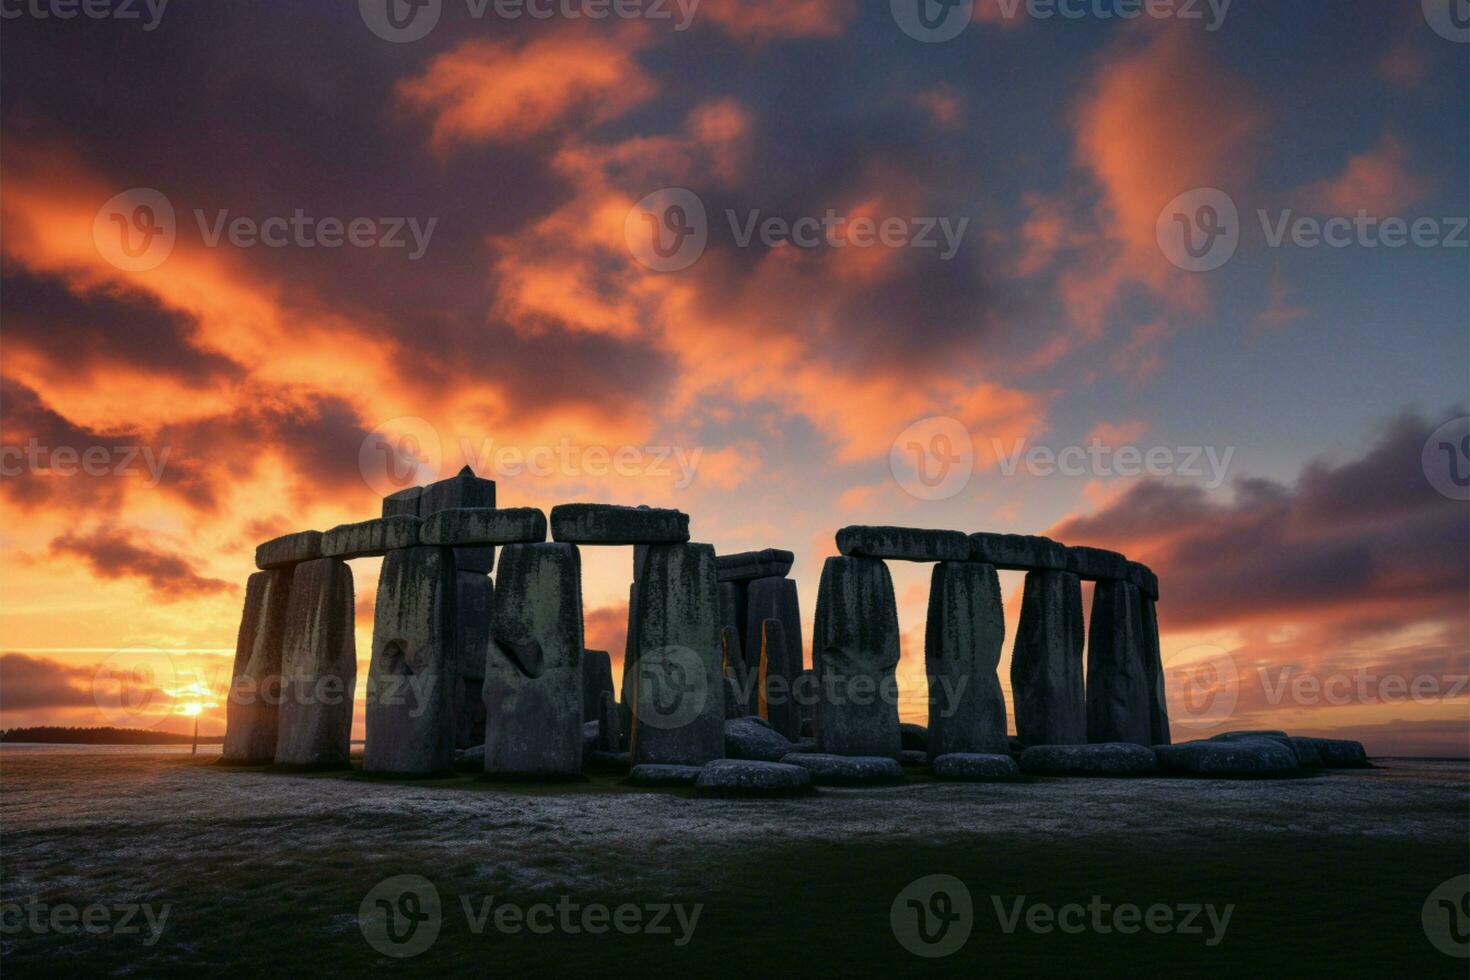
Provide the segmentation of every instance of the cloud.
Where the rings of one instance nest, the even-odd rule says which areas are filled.
[[[857,3],[853,0],[718,0],[700,6],[698,18],[710,20],[735,39],[744,41],[765,42],[785,39],[828,38],[839,36],[856,13]]]
[[[12,652],[0,654],[0,709],[11,711],[50,708],[74,708],[96,706],[92,686],[96,668],[70,666],[45,658]]]
[[[1425,198],[1433,187],[1430,181],[1414,172],[1409,146],[1394,134],[1385,134],[1374,148],[1350,157],[1342,173],[1309,186],[1301,193],[1305,206],[1328,214],[1352,216],[1363,210],[1374,216],[1402,215],[1411,207]]]
[[[165,602],[239,591],[238,586],[220,579],[203,576],[195,572],[193,563],[184,555],[151,546],[129,531],[117,529],[100,529],[89,532],[67,532],[53,539],[50,544],[51,556],[79,558],[88,564],[95,575],[105,579],[137,578],[145,582],[155,597]]]

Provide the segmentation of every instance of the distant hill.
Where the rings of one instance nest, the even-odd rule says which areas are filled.
[[[20,742],[74,744],[145,745],[186,745],[192,742],[192,735],[139,729],[128,729],[112,727],[79,728],[75,727],[38,726],[26,728],[16,728],[0,731],[0,742]],[[203,744],[223,743],[223,736],[200,736],[199,742]]]

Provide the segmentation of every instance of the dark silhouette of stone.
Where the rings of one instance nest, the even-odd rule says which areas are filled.
[[[742,717],[724,721],[724,753],[727,758],[777,762],[792,751],[792,743],[762,719],[755,717]]]
[[[1078,546],[1068,549],[1068,561],[1067,570],[1085,580],[1095,581],[1110,580],[1126,580],[1128,576],[1128,561],[1123,555],[1109,550]]]
[[[1019,766],[1023,772],[1036,774],[1109,775],[1119,776],[1151,773],[1157,770],[1157,762],[1152,748],[1130,743],[1097,743],[1080,745],[1046,745],[1029,747],[1020,755]]]
[[[583,721],[598,719],[602,695],[614,696],[610,655],[605,651],[588,649],[583,652]]]
[[[583,643],[579,552],[574,545],[541,543],[508,545],[501,554],[493,605],[490,643],[483,691],[487,717],[486,772],[500,775],[575,776],[581,772],[582,666]]]
[[[744,581],[738,582],[718,582],[717,587],[719,606],[719,622],[721,627],[728,626],[734,628],[741,637],[743,646],[743,634],[746,628],[746,591]]]
[[[282,689],[275,763],[295,766],[336,767],[349,765],[354,691],[356,675],[353,580],[350,567],[337,558],[324,558],[298,563],[293,574],[287,610],[282,659]]]
[[[689,538],[689,516],[677,510],[603,504],[575,503],[558,505],[552,509],[550,521],[552,537],[556,541],[583,544],[612,545],[631,545],[688,542]]]
[[[761,653],[761,629],[764,619],[774,619],[779,622],[784,636],[783,660],[777,671],[780,680],[772,682],[773,688],[778,687],[788,693],[784,700],[788,701],[802,670],[805,657],[797,585],[793,580],[782,578],[760,578],[747,582],[745,600],[746,617],[741,635],[749,663],[758,667]],[[751,713],[759,713],[755,704],[750,704]],[[790,726],[783,723],[780,727],[785,733]],[[796,735],[796,728],[790,728],[789,736]],[[791,724],[799,727],[799,718]]]
[[[794,562],[794,553],[785,550],[772,548],[757,551],[717,556],[717,577],[720,582],[733,582],[772,577],[783,578],[788,574]]]
[[[417,515],[427,521],[440,511],[455,509],[481,509],[494,508],[496,503],[496,486],[495,481],[477,477],[467,464],[454,477],[432,483],[422,488]],[[495,550],[493,545],[455,548],[456,563],[460,570],[487,574],[493,569]],[[545,540],[544,532],[536,541]]]
[[[1150,683],[1144,660],[1139,593],[1135,586],[1117,579],[1101,579],[1095,587],[1088,646],[1087,690],[1087,740],[1096,743],[1125,742],[1149,746],[1153,745],[1150,721]]]
[[[1355,740],[1316,738],[1294,738],[1292,743],[1307,742],[1316,752],[1323,768],[1372,768],[1363,744]]]
[[[722,672],[725,684],[726,710],[726,719],[745,716],[748,712],[749,692],[753,685],[748,679],[749,671],[743,655],[738,631],[733,626],[721,626],[720,631],[720,648]]]
[[[322,531],[308,530],[282,536],[263,543],[257,546],[255,559],[257,568],[264,570],[290,567],[303,562],[322,558]]]
[[[885,526],[852,525],[840,529],[835,536],[838,548],[843,556],[926,562],[935,561],[967,561],[970,551],[969,541],[963,533],[954,531]]]
[[[1172,741],[1168,714],[1167,695],[1155,601],[1139,590],[1138,597],[1143,664],[1148,688],[1148,715],[1151,744],[1166,745]]]
[[[1316,745],[1312,744],[1312,740],[1308,738],[1291,737],[1289,741],[1297,757],[1299,765],[1303,768],[1323,768],[1323,758]]]
[[[814,678],[817,686],[815,724],[819,745],[825,754],[898,757],[901,747],[894,671],[900,655],[896,603],[889,571],[880,559],[843,556],[826,559],[820,583],[813,640]]]
[[[395,516],[336,526],[323,535],[321,549],[323,556],[350,559],[382,556],[393,550],[418,547],[421,519],[411,516]]]
[[[485,707],[482,694],[486,660],[490,639],[490,623],[493,610],[493,583],[486,574],[461,570],[457,572],[458,593],[457,608],[459,638],[457,681],[451,688],[451,710],[456,746],[460,748],[483,744],[485,739]]]
[[[1160,767],[1167,771],[1218,777],[1268,777],[1294,772],[1299,768],[1298,757],[1288,742],[1284,744],[1278,740],[1262,738],[1257,740],[1222,741],[1204,740],[1156,746],[1154,751]]]
[[[383,498],[381,517],[405,516],[420,516],[420,501],[424,488],[419,486],[412,486],[396,492]]]
[[[1011,677],[1017,734],[1021,742],[1028,745],[1080,744],[1087,741],[1087,710],[1083,673],[1084,625],[1080,580],[1069,571],[1033,571],[1026,575],[1019,623],[1011,663]]]
[[[812,785],[810,773],[802,767],[774,762],[721,759],[712,761],[702,767],[695,784],[697,792],[701,795],[721,797],[783,797],[804,795],[811,792]]]
[[[619,694],[622,730],[627,733],[632,732],[632,688],[636,674],[637,652],[637,579],[629,585],[628,621],[625,637],[625,656]],[[641,564],[635,561],[635,570],[641,569]]]
[[[1060,543],[1042,536],[1007,534],[983,532],[969,535],[970,551],[968,560],[1007,570],[1065,570],[1068,565],[1068,549]]]
[[[363,759],[363,771],[415,775],[426,775],[451,770],[456,737],[452,707],[456,690],[460,687],[459,574],[449,549],[421,546],[389,552],[382,564],[375,606],[373,639],[365,706],[366,738]]]
[[[779,760],[785,764],[800,766],[810,772],[814,785],[850,786],[890,785],[903,782],[905,778],[901,765],[896,759],[888,757],[872,757],[846,756],[816,753],[792,753]]]
[[[621,712],[610,691],[603,691],[599,697],[598,722],[598,749],[605,752],[620,752],[625,750],[624,734],[621,724]]]
[[[928,766],[929,762],[927,750],[917,750],[903,749],[900,753],[899,761],[901,765],[905,767],[922,768]]]
[[[631,696],[632,729],[628,740],[634,764],[648,763],[698,765],[724,755],[725,690],[722,677],[714,551],[708,543],[651,544],[636,591],[637,652]]]
[[[929,741],[929,729],[925,726],[914,723],[901,723],[900,728],[901,744],[903,749],[927,752]]]
[[[627,781],[632,785],[651,786],[667,786],[690,785],[695,783],[701,771],[701,767],[693,766],[645,764],[631,767]]]
[[[421,543],[428,545],[462,547],[544,542],[547,532],[547,522],[545,514],[537,508],[459,508],[438,511],[424,520],[420,535]]]
[[[453,756],[453,769],[458,772],[475,773],[483,772],[484,766],[484,744],[454,749]]]
[[[799,676],[800,670],[793,670],[788,642],[788,633],[782,621],[768,618],[762,621],[760,628],[761,651],[757,685],[759,703],[757,714],[769,721],[773,728],[789,739],[799,738],[800,720],[799,709],[793,694],[794,676]]]
[[[1128,581],[1137,587],[1148,599],[1156,602],[1159,598],[1159,584],[1157,576],[1149,567],[1141,563],[1130,561],[1127,563]]]
[[[953,781],[980,782],[1014,779],[1020,776],[1020,770],[1016,761],[1008,754],[950,753],[933,758],[931,765],[933,773],[937,778]]]
[[[929,759],[953,753],[995,754],[1007,752],[1007,725],[1005,701],[997,673],[1004,640],[1004,622],[998,577],[993,566],[968,562],[941,562],[932,571],[925,638],[925,670],[930,679],[928,745]]]
[[[238,633],[230,693],[227,702],[227,729],[221,759],[227,763],[248,764],[268,764],[274,760],[277,742],[283,646],[292,575],[292,568],[255,572],[249,576],[241,621]]]

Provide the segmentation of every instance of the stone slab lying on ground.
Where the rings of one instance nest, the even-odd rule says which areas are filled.
[[[818,753],[792,753],[779,760],[785,764],[799,766],[809,771],[814,785],[850,786],[891,785],[905,780],[901,764],[895,759],[883,757],[843,756]]]
[[[1364,746],[1356,740],[1318,738],[1292,738],[1293,745],[1299,742],[1309,743],[1312,749],[1316,750],[1322,768],[1371,768]]]
[[[1290,747],[1277,740],[1263,738],[1255,740],[1244,739],[1228,741],[1202,740],[1155,746],[1154,752],[1162,770],[1204,776],[1237,777],[1266,777],[1296,772],[1299,767],[1297,755]]]
[[[752,551],[718,556],[716,560],[718,581],[723,582],[741,581],[769,577],[783,577],[788,574],[794,562],[794,553],[786,550],[769,548],[759,551]]]
[[[321,549],[323,556],[350,559],[381,556],[392,550],[399,550],[418,546],[422,520],[412,516],[395,516],[336,526],[323,535]]]
[[[1095,581],[1109,579],[1126,580],[1128,576],[1128,560],[1122,554],[1109,550],[1080,546],[1075,546],[1068,549],[1068,563],[1067,570],[1085,580]]]
[[[1020,769],[1015,760],[1007,754],[951,753],[936,757],[932,763],[932,771],[937,778],[956,781],[986,781],[1011,779],[1019,777]]]
[[[1068,550],[1065,545],[1044,536],[977,532],[969,535],[970,554],[968,560],[991,565],[999,569],[1014,570],[1066,570],[1068,563]]]
[[[850,525],[836,532],[836,542],[839,550],[844,556],[925,562],[938,561],[965,561],[969,559],[970,548],[969,541],[963,533],[956,531],[888,526]]]
[[[553,540],[560,542],[603,545],[629,545],[689,542],[689,516],[679,510],[589,503],[574,503],[554,506],[550,516],[550,527]]]
[[[702,767],[659,764],[643,764],[633,766],[629,773],[628,782],[635,785],[650,786],[689,785],[696,782]]]
[[[1102,743],[1098,744],[1033,746],[1024,751],[1018,761],[1022,772],[1040,774],[1115,775],[1120,776],[1156,772],[1157,761],[1152,748],[1130,743]]]
[[[255,560],[257,568],[264,570],[289,567],[303,562],[322,558],[322,531],[308,530],[285,535],[257,545]]]
[[[1128,580],[1134,585],[1148,598],[1155,601],[1159,600],[1159,581],[1157,575],[1148,566],[1138,562],[1129,561],[1127,565],[1128,573]]]
[[[724,721],[725,754],[728,758],[776,762],[792,752],[793,743],[762,719],[751,716],[747,716]]]
[[[425,519],[420,534],[422,544],[459,547],[544,542],[547,534],[547,518],[539,508],[457,508],[437,511]]]
[[[800,766],[775,762],[723,759],[709,762],[701,770],[695,784],[700,795],[728,797],[781,797],[803,795],[811,792],[812,782],[810,771]]]

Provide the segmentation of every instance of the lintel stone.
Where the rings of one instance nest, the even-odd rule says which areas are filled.
[[[322,536],[321,551],[323,556],[345,559],[382,556],[391,551],[418,546],[421,521],[418,517],[401,515],[336,526]]]
[[[1128,561],[1121,553],[1103,549],[1077,546],[1068,549],[1068,563],[1067,570],[1078,575],[1081,579],[1094,581],[1108,579],[1127,581],[1129,576]]]
[[[420,534],[420,540],[424,545],[449,546],[506,545],[520,543],[544,543],[547,532],[547,522],[545,514],[537,508],[454,508],[437,511],[425,519]]]
[[[592,503],[574,503],[554,506],[549,517],[553,541],[570,543],[600,545],[629,545],[689,542],[689,516],[679,510]]]
[[[926,562],[949,561],[968,561],[970,552],[970,543],[963,533],[955,531],[885,526],[853,525],[840,529],[836,535],[837,548],[844,556]]]
[[[285,535],[260,544],[256,550],[256,566],[262,570],[290,567],[304,562],[322,558],[322,531],[308,530]]]
[[[970,550],[969,561],[986,564],[1005,570],[1066,570],[1068,563],[1068,549],[1060,543],[1044,536],[980,532],[969,535]]]

